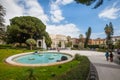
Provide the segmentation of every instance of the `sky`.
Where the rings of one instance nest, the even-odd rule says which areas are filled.
[[[120,36],[120,0],[104,0],[104,2],[101,6],[96,9],[91,9],[94,7],[95,3],[90,6],[88,6],[81,4],[76,3],[74,0],[0,0],[0,4],[5,8],[6,12],[6,16],[4,17],[5,21],[5,24],[8,25],[10,24],[9,19],[12,19],[13,17],[24,16],[33,16],[39,18],[46,26],[46,31],[50,34],[60,34],[68,36],[70,36],[73,38],[78,38],[80,34],[83,34],[85,38],[85,33],[86,33],[89,27],[91,27],[92,31],[91,36],[92,39],[101,38],[105,38],[106,36],[104,32],[105,25],[110,23],[111,22],[112,22],[114,30],[114,36]]]

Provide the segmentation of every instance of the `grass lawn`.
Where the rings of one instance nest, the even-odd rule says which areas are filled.
[[[12,55],[21,53],[26,52],[30,52],[29,50],[25,50],[21,49],[17,50],[18,49],[0,49],[0,80],[35,80],[33,79],[29,79],[27,78],[35,77],[36,79],[37,80],[62,80],[60,79],[65,80],[73,80],[72,78],[70,79],[64,79],[70,76],[67,75],[77,74],[75,75],[81,76],[81,79],[78,80],[85,80],[82,77],[86,78],[88,74],[89,70],[89,61],[86,57],[82,57],[81,55],[80,60],[75,59],[72,61],[64,64],[52,66],[44,67],[25,67],[13,66],[6,63],[5,62],[4,60],[8,57]],[[34,75],[30,76],[30,72],[27,70],[31,69],[33,70],[33,74]],[[81,69],[79,71],[80,75],[79,75],[76,73],[75,73],[77,69]],[[62,77],[64,76],[65,78]]]

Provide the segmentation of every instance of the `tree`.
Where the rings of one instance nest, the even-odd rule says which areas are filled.
[[[0,26],[4,26],[4,17],[6,13],[5,14],[5,9],[4,8],[0,3]]]
[[[95,9],[102,5],[104,0],[74,0],[78,3],[79,3],[89,6],[94,3],[96,2],[95,6],[92,8]]]
[[[118,40],[117,40],[115,44],[115,48],[120,48],[120,39]]]
[[[84,34],[80,34],[79,37],[79,48],[83,49],[84,47],[83,35]]]
[[[111,39],[114,32],[113,31],[113,26],[111,22],[110,21],[109,26],[107,23],[104,29],[106,36],[106,44],[108,48],[108,49],[112,49],[113,45],[112,47],[113,43],[112,39]]]
[[[71,47],[72,46],[71,37],[69,36],[67,36],[67,40],[66,47]]]
[[[4,17],[6,13],[5,14],[5,9],[0,3],[0,40],[5,40],[6,38],[6,33],[4,29],[5,29],[4,21]]]
[[[80,34],[79,37],[79,42],[83,42],[83,34]]]
[[[46,30],[46,26],[42,23],[42,21],[35,17],[27,16],[22,16],[20,17],[15,17],[10,20],[10,26],[9,24],[7,32],[8,34],[8,43],[15,43],[13,42],[25,43],[26,40],[30,38],[32,38],[36,40],[38,39],[42,39],[44,35],[46,39],[45,43],[46,41],[47,43],[45,44],[50,45],[51,45],[51,40],[48,34],[45,30]]]
[[[32,50],[33,45],[36,45],[36,41],[35,40],[30,38],[31,39],[27,39],[26,42],[29,46],[30,44],[30,50]]]
[[[88,42],[90,38],[91,32],[91,27],[89,27],[87,32],[86,33],[86,37],[84,45],[84,49],[85,48],[88,46]]]
[[[52,41],[48,33],[46,31],[44,34],[45,38],[45,42],[47,45],[47,47],[51,47]]]

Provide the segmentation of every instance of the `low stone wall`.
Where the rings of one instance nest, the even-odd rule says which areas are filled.
[[[89,74],[87,80],[99,80],[98,74],[96,69],[94,65],[91,63],[90,64],[90,69]]]

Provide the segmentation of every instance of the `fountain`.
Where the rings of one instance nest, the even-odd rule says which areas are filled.
[[[47,66],[61,64],[71,61],[73,58],[73,56],[69,54],[57,52],[48,52],[36,53],[36,51],[34,52],[24,53],[15,55],[8,57],[5,61],[10,64],[20,66]],[[62,60],[61,60],[62,56],[64,56],[68,59]]]

